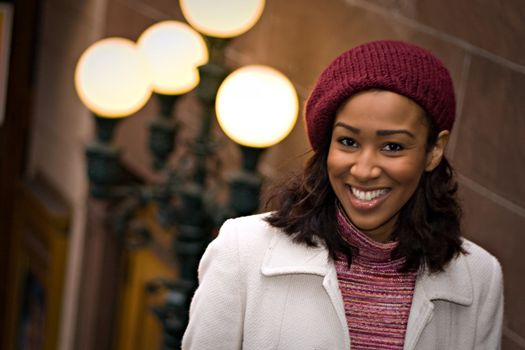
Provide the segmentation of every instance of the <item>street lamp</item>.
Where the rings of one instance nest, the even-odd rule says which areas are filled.
[[[298,98],[295,89],[286,76],[271,67],[260,65],[249,65],[236,70],[227,77],[219,88],[216,105],[217,117],[220,126],[227,136],[237,143],[246,147],[265,148],[275,145],[285,138],[295,125],[298,112]]]
[[[138,229],[130,231],[130,223],[136,221],[135,212],[153,200],[159,203],[159,210],[172,209],[170,200],[180,190],[170,182],[161,185],[127,186],[119,183],[121,165],[119,161],[119,152],[112,142],[114,130],[118,120],[128,116],[142,108],[153,92],[159,99],[161,107],[160,113],[150,124],[150,148],[154,156],[154,167],[158,170],[164,169],[169,155],[174,149],[176,129],[176,122],[171,119],[173,106],[178,96],[194,88],[199,82],[198,66],[207,63],[208,55],[204,41],[200,35],[183,22],[165,21],[148,28],[139,39],[137,44],[129,40],[121,38],[104,39],[91,45],[81,56],[77,64],[75,74],[75,85],[78,95],[87,108],[95,114],[96,124],[96,139],[87,146],[88,170],[92,196],[101,199],[118,199],[118,206],[109,216],[111,225],[117,237],[129,237],[133,239],[125,243],[141,244],[148,240],[148,232],[143,226],[135,225]],[[189,249],[182,249],[181,255],[187,266],[180,265],[184,275],[189,275],[196,265],[207,240],[203,240],[198,245],[189,243]],[[194,287],[193,279],[187,278],[174,284],[170,298],[177,300],[190,294]],[[184,317],[168,320],[172,326],[175,321],[179,334],[185,327]],[[165,343],[170,347],[169,337],[165,337]],[[173,214],[173,210],[163,210],[169,214]],[[204,216],[197,212],[194,216]],[[184,305],[178,310],[186,310]]]
[[[84,51],[77,64],[75,72],[75,85],[79,98],[94,115],[96,122],[96,139],[87,146],[88,174],[92,184],[91,191],[92,195],[97,198],[107,197],[118,180],[120,171],[118,160],[119,153],[117,148],[112,144],[112,140],[115,127],[118,121],[134,113],[143,107],[150,97],[152,92],[150,75],[146,62],[132,41],[121,38],[108,38],[97,42]]]
[[[207,36],[222,38],[229,38],[238,36],[249,30],[259,19],[262,14],[265,4],[265,0],[224,0],[220,1],[198,0],[180,0],[181,9],[187,21],[197,30]]]
[[[79,97],[86,107],[99,116],[107,118],[120,118],[129,116],[142,108],[149,99],[151,94],[151,86],[149,72],[144,59],[140,54],[132,41],[126,39],[113,37],[105,39],[97,42],[84,51],[78,62],[75,73],[75,84]]]
[[[181,95],[191,90],[196,87],[199,81],[199,73],[197,68],[202,65],[207,63],[208,59],[208,55],[206,44],[201,36],[185,23],[170,20],[156,23],[147,29],[142,33],[137,41],[137,45],[139,49],[145,56],[152,74],[152,80],[153,90],[157,93],[167,95]]]
[[[177,122],[172,117],[174,104],[179,96],[188,92],[196,87],[200,80],[198,67],[208,62],[208,52],[205,41],[198,33],[185,23],[170,20],[157,23],[145,30],[137,41],[138,48],[146,59],[151,75],[153,91],[160,104],[160,114],[150,123],[149,147],[154,157],[153,164],[154,169],[159,170],[163,169],[166,165],[169,155],[173,152],[176,141]]]
[[[254,212],[257,208],[262,179],[256,168],[259,156],[265,149],[278,143],[288,135],[296,123],[298,112],[298,97],[295,89],[287,77],[275,69],[261,65],[249,65],[236,70],[225,79],[218,91],[216,104],[217,118],[220,126],[225,134],[241,146],[242,158],[242,168],[231,175],[229,180],[230,190],[230,210],[233,215],[246,215]]]

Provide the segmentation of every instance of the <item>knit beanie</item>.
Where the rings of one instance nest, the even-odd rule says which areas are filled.
[[[391,91],[405,96],[416,102],[436,123],[440,131],[452,129],[455,117],[455,98],[453,85],[449,72],[442,62],[426,50],[411,44],[399,41],[374,41],[356,47],[345,52],[336,58],[321,74],[305,105],[305,119],[309,140],[314,151],[318,151],[330,136],[335,115],[339,106],[351,96],[361,91],[372,89],[382,89]]]

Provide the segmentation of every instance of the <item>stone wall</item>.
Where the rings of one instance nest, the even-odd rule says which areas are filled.
[[[505,278],[505,312],[504,349],[525,349],[525,279],[525,260],[520,252],[525,240],[525,84],[525,59],[523,55],[525,38],[525,3],[519,0],[490,1],[486,0],[435,1],[429,0],[268,0],[262,18],[250,31],[234,40],[227,53],[228,62],[232,68],[251,63],[267,64],[281,70],[293,81],[303,102],[321,70],[339,53],[357,44],[376,39],[397,39],[410,41],[429,49],[444,61],[451,71],[458,97],[457,122],[451,138],[448,156],[458,172],[465,215],[466,236],[485,247],[497,256],[503,266]],[[156,21],[171,18],[183,20],[178,8],[168,1],[112,0],[108,14],[108,33],[135,38],[148,26]],[[304,125],[300,121],[292,134],[280,144],[268,151],[261,169],[270,179],[276,174],[295,169],[306,160],[309,148],[304,133]]]
[[[507,350],[525,349],[525,262],[520,246],[525,243],[525,59],[523,54],[525,38],[525,2],[518,0],[441,0],[267,0],[265,11],[261,19],[252,30],[233,41],[227,52],[227,61],[232,68],[251,63],[267,64],[282,71],[293,81],[303,102],[320,71],[338,54],[355,45],[375,39],[399,39],[412,42],[429,49],[444,61],[451,71],[458,97],[457,123],[452,134],[448,155],[459,175],[467,236],[496,255],[502,264],[505,278],[505,320],[503,348]],[[183,20],[177,2],[165,0],[94,0],[71,3],[64,0],[48,0],[45,15],[44,39],[39,60],[40,74],[39,94],[31,161],[33,170],[44,169],[76,202],[80,196],[77,191],[85,185],[81,153],[85,130],[91,127],[86,118],[74,119],[74,114],[86,114],[75,95],[71,84],[74,62],[80,51],[101,36],[123,36],[134,40],[150,25],[160,20],[171,19]],[[151,101],[142,111],[123,123],[117,135],[118,143],[125,148],[124,157],[137,172],[149,175],[149,157],[146,148],[144,124],[157,112]],[[307,159],[309,148],[301,120],[289,137],[266,153],[261,169],[270,181],[278,174],[296,169]],[[197,128],[194,115],[197,108],[189,95],[178,107],[178,113],[189,135]],[[230,144],[222,150],[228,166],[234,167],[238,157],[236,148]],[[85,7],[92,3],[99,7],[98,12]],[[92,23],[101,33],[88,28]]]

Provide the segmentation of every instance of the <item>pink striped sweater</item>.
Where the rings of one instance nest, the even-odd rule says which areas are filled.
[[[352,263],[349,267],[344,256],[336,260],[336,267],[339,284],[343,299],[350,336],[352,350],[386,350],[403,349],[405,334],[413,295],[416,276],[416,272],[402,273],[397,271],[404,262],[404,258],[396,259],[391,259],[391,252],[397,246],[397,242],[380,243],[372,240],[353,226],[342,212],[338,211],[337,217],[340,230],[344,238],[354,247],[358,248],[358,253],[353,255]]]

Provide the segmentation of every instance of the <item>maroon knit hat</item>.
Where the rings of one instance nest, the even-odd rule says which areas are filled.
[[[306,103],[305,110],[305,116],[308,136],[313,149],[317,151],[330,135],[336,112],[340,105],[351,96],[361,91],[371,89],[382,89],[392,91],[410,98],[421,106],[431,118],[435,120],[440,130],[451,130],[455,117],[455,98],[452,80],[445,65],[428,51],[414,45],[398,41],[374,41],[356,47],[340,55],[322,72]]]

